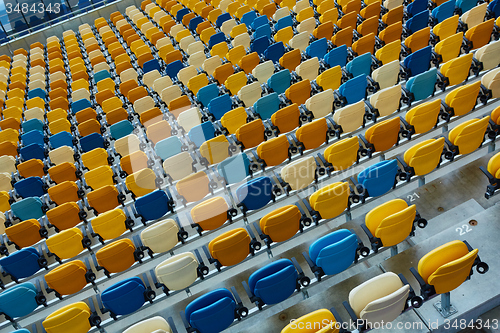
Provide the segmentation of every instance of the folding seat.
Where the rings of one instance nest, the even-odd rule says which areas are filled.
[[[138,258],[135,253],[136,248],[131,240],[127,238],[125,238],[113,242],[101,248],[95,253],[95,257],[99,266],[95,268],[99,270],[104,269],[107,276],[111,273],[118,273],[124,271],[134,264],[134,263]]]
[[[109,144],[100,134],[96,133],[92,133],[92,134],[86,136],[80,139],[80,146],[82,151],[84,152],[88,152],[96,148],[105,148],[106,145]]]
[[[404,9],[402,5],[400,5],[393,8],[389,9],[389,12],[385,13],[382,17],[382,22],[389,26],[397,22],[402,22]]]
[[[434,94],[435,90],[435,86],[437,78],[437,71],[434,67],[429,70],[425,72],[412,77],[406,82],[406,86],[404,92],[403,102],[411,106],[412,101],[418,101],[426,98]]]
[[[43,196],[46,192],[46,186],[40,177],[29,177],[15,182],[14,187],[16,194],[22,198],[35,197],[39,197]]]
[[[338,91],[344,101],[343,103],[344,105],[351,104],[358,102],[358,101],[366,98],[366,94],[367,84],[366,76],[362,74],[362,75],[357,76],[344,83],[339,87]]]
[[[95,190],[105,186],[114,184],[114,174],[112,168],[107,165],[103,165],[93,169],[89,171],[85,174],[85,183],[91,188]]]
[[[331,40],[334,45],[338,47],[344,45],[346,45],[346,47],[350,47],[352,46],[353,38],[353,31],[352,27],[347,27],[339,31],[332,36]],[[335,11],[335,13],[337,13],[337,9],[333,9],[330,11]]]
[[[73,258],[84,250],[84,247],[89,248],[91,243],[86,234],[83,234],[81,230],[73,226],[73,227],[57,229],[58,230],[63,230],[50,237],[46,240],[48,251],[51,255],[55,255],[58,260],[67,259]],[[60,206],[53,209],[54,210],[63,206]],[[80,222],[78,216],[77,218],[78,222]],[[57,226],[61,226],[59,223]],[[79,211],[77,209],[77,214]]]
[[[13,243],[17,249],[25,248],[26,247],[31,246],[39,242],[43,238],[47,238],[48,232],[43,224],[41,224],[35,219],[29,219],[16,224],[5,228],[5,233],[8,238],[9,243]]]
[[[362,22],[357,28],[357,32],[362,36],[364,36],[368,35],[373,32],[374,36],[378,34],[378,29],[379,25],[378,16],[376,17],[371,17]]]
[[[357,253],[368,249],[362,247],[356,234],[349,230],[345,229],[340,229],[321,237],[312,243],[309,247],[309,253],[303,253],[316,277],[321,281],[322,276],[339,274],[349,268],[353,263],[357,263],[359,254]]]
[[[448,18],[452,16],[453,16],[455,8],[455,1],[449,1],[443,2],[443,3],[432,10],[431,15],[431,19],[434,23],[435,24],[439,23]]]
[[[93,283],[96,275],[87,267],[85,263],[79,260],[75,260],[73,261],[67,262],[53,269],[44,276],[45,281],[48,287],[47,290],[55,292],[57,297],[74,294],[81,290],[89,283]]]
[[[154,316],[156,317],[149,318],[141,321],[127,328],[123,333],[139,333],[145,331],[170,333],[174,332],[169,324],[164,318],[159,316]]]
[[[365,225],[362,227],[367,234],[372,245],[372,249],[376,252],[383,247],[389,247],[396,246],[410,236],[414,234],[414,222],[418,222],[419,227],[425,227],[426,223],[425,220],[421,219],[416,210],[416,205],[409,206],[403,199],[393,199],[372,209],[365,217]]]
[[[119,194],[117,189],[113,185],[108,185],[100,188],[91,192],[87,193],[87,199],[89,208],[93,210],[95,215],[100,214],[115,208],[123,201],[121,197],[119,199]]]
[[[442,40],[456,33],[458,25],[459,18],[458,14],[448,18],[444,20],[440,23],[435,25],[432,30],[432,37],[435,42]]]
[[[184,205],[189,202],[193,202],[198,201],[202,199],[209,193],[213,191],[210,185],[210,180],[206,173],[201,171],[185,177],[177,182],[176,189],[180,197],[180,199]]]
[[[292,27],[290,26],[291,27],[286,27],[279,30],[276,33],[273,37],[276,42],[281,42],[285,45],[288,45],[290,41],[294,36],[294,33]]]
[[[350,291],[349,296],[349,302],[344,302],[343,304],[351,315],[353,320],[357,320],[358,326],[362,331],[366,327],[371,327],[382,322],[392,322],[406,309],[408,300],[412,297],[413,291],[408,283],[400,278],[397,274],[391,272],[387,272],[370,279],[359,285]]]
[[[465,37],[467,41],[465,47],[464,45],[464,50],[468,52],[468,51],[482,47],[490,42],[494,24],[494,19],[490,19],[477,25],[473,27],[468,29],[465,34]]]
[[[358,102],[344,107],[340,109],[335,111],[333,118],[334,122],[341,128],[337,130],[338,135],[341,133],[346,133],[351,132],[358,129],[359,127],[364,126],[365,120],[365,105],[362,100]]]
[[[53,181],[57,184],[67,181],[76,181],[81,177],[81,172],[77,172],[76,166],[71,162],[64,162],[50,168],[48,171],[50,178]]]
[[[371,71],[372,63],[372,55],[368,52],[363,54],[356,57],[345,66],[346,71],[354,77],[360,76],[361,75],[365,76],[369,76]],[[341,65],[339,63],[333,65]],[[343,56],[341,61],[343,62]]]
[[[458,33],[450,36],[442,40],[435,45],[436,61],[437,65],[441,62],[447,62],[458,57],[460,54],[461,45],[463,40],[463,32]]]
[[[441,164],[441,155],[443,151],[445,139],[442,137],[438,139],[429,139],[413,146],[405,152],[403,162],[400,158],[399,161],[403,164],[408,181],[413,175],[423,176],[433,170]]]
[[[352,44],[352,49],[355,54],[358,55],[364,54],[368,52],[373,54],[375,45],[375,35],[373,34],[369,34],[360,38]]]
[[[100,321],[85,302],[77,302],[65,306],[50,314],[42,323],[43,328],[49,333],[59,333],[71,331],[78,332],[82,332],[90,330],[92,325],[97,321]]]
[[[475,68],[475,73],[479,73],[481,71],[495,68],[500,61],[499,58],[500,53],[498,53],[500,48],[500,43],[496,42],[492,42],[478,49],[473,57],[477,60],[473,62],[475,63],[479,62],[477,70]],[[483,80],[489,73],[482,77],[482,81]]]
[[[301,286],[307,286],[309,280],[304,275],[302,270],[299,266],[295,266],[296,261],[294,257],[292,260],[286,259],[280,259],[259,269],[250,275],[248,282],[243,281],[243,285],[250,299],[261,309],[266,304],[270,305],[279,303],[285,300],[293,294],[295,290],[299,291]]]
[[[405,32],[411,35],[420,31],[421,30],[426,28],[428,23],[429,17],[429,10],[425,10],[415,15],[409,19],[408,20],[405,25]]]
[[[488,116],[481,119],[476,118],[463,122],[450,131],[448,135],[447,145],[448,147],[444,156],[448,159],[453,160],[454,156],[460,154],[468,154],[472,152],[482,145],[485,133],[488,126],[489,117]]]
[[[290,144],[286,135],[280,135],[280,136],[273,138],[261,143],[257,148],[256,152],[258,157],[257,160],[260,164],[263,169],[267,166],[275,166],[281,164],[284,160],[291,158]]]
[[[385,161],[379,162],[372,165],[360,172],[357,177],[358,183],[357,188],[362,200],[369,196],[374,197],[382,195],[388,192],[392,188],[394,187],[397,181],[396,177],[399,171],[397,160],[387,160]]]
[[[442,245],[429,252],[420,259],[418,265],[418,272],[413,266],[410,270],[420,284],[422,298],[426,300],[437,294],[442,294],[441,303],[436,306],[439,309],[446,310],[443,306],[443,301],[450,302],[450,292],[457,288],[465,281],[469,279],[473,271],[474,265],[479,274],[485,274],[488,270],[488,265],[479,258],[478,253],[478,249],[475,249],[465,241],[461,241],[455,240]]]
[[[134,205],[137,212],[140,216],[143,222],[157,219],[165,215],[169,210],[173,212],[173,201],[170,196],[166,191],[160,190],[156,190],[152,192],[141,197],[136,200]]]
[[[133,200],[134,198],[142,196],[151,192],[155,189],[157,185],[155,172],[149,168],[145,168],[128,175],[126,178],[126,182],[127,192],[131,192]]]
[[[234,287],[230,290],[223,288],[217,289],[207,293],[197,298],[187,305],[185,310],[182,314],[187,330],[197,330],[200,332],[207,332],[211,331],[218,332],[222,331],[230,326],[236,318],[239,320],[247,315],[247,310],[244,306]],[[205,329],[210,326],[210,330]]]
[[[442,65],[440,68],[440,73],[442,77],[439,83],[444,92],[445,87],[449,85],[455,85],[460,83],[464,81],[468,78],[472,60],[473,55],[470,53],[461,56],[457,58],[450,60]]]
[[[50,187],[47,191],[52,201],[59,205],[63,204],[67,202],[78,202],[84,195],[75,182],[71,181],[65,181],[57,185]]]
[[[394,86],[377,91],[376,93],[371,95],[369,100],[370,102],[370,111],[374,114],[374,118],[387,116],[391,114],[400,109],[400,105],[401,93],[402,90],[400,85],[394,85]]]
[[[28,247],[14,252],[11,254],[0,259],[0,265],[6,274],[10,276],[14,281],[18,281],[20,279],[30,277],[41,269],[47,267],[47,262],[46,258],[42,255],[33,247]]]
[[[399,143],[400,122],[399,118],[394,118],[392,119],[388,119],[377,123],[366,130],[365,135],[360,137],[365,147],[361,153],[363,156],[367,156],[371,157],[372,153],[378,151],[382,152],[389,149],[395,145]]]
[[[46,299],[41,291],[38,283],[34,284],[30,282],[25,282],[18,285],[13,286],[0,295],[0,311],[8,318],[12,320],[15,318],[27,316],[33,312],[38,306],[43,304],[46,305]],[[23,329],[14,331],[15,332],[23,333],[28,330]]]
[[[378,50],[376,51],[375,56],[377,59],[379,61],[384,65],[390,62],[395,60],[399,60],[400,56],[401,49],[401,45],[400,41],[397,41],[397,40],[387,44]]]
[[[318,39],[325,38],[329,40],[332,38],[334,30],[333,28],[333,24],[330,20],[319,25],[313,32],[313,36]]]
[[[445,99],[444,112],[445,113],[440,116],[444,119],[448,120],[453,116],[460,116],[466,114],[475,108],[477,98],[479,93],[480,87],[480,83],[478,80],[477,82],[459,87],[455,89],[448,94]]]
[[[279,64],[284,68],[289,70],[290,72],[295,70],[295,69],[301,62],[301,53],[299,49],[295,49],[288,52],[283,55],[279,60]],[[272,72],[269,74],[271,75],[274,73]]]
[[[120,163],[121,170],[125,173],[120,173],[121,178],[125,178],[126,175],[131,174],[137,171],[142,169],[147,168],[148,157],[143,151],[139,150],[133,152],[128,155],[122,156]]]
[[[247,211],[259,209],[263,207],[272,200],[276,199],[272,190],[273,186],[272,180],[268,177],[261,177],[252,179],[246,183],[241,185],[237,188],[236,193],[237,201],[239,202],[238,207],[241,207],[242,211],[245,216]]]
[[[292,85],[286,89],[285,94],[286,98],[289,99],[293,103],[300,104],[298,105],[304,104],[311,94],[311,87],[309,79],[304,79]]]
[[[467,6],[467,8],[460,8],[458,1],[456,7],[462,9],[462,14],[460,18],[461,21],[466,24],[468,29],[469,29],[483,22],[486,14],[488,4],[485,3],[480,5],[475,6],[470,6],[470,1],[460,1],[461,6]]]

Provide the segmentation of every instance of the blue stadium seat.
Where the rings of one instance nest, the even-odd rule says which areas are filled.
[[[116,317],[116,315],[126,315],[137,311],[144,303],[148,292],[155,293],[150,290],[148,291],[143,281],[138,277],[132,277],[114,284],[104,290],[101,294],[102,302],[105,308],[111,312],[112,317]]]
[[[421,49],[414,52],[406,57],[403,62],[403,65],[408,78],[422,73],[428,70],[430,67],[432,49],[431,45]]]
[[[209,48],[211,48],[215,45],[222,42],[225,42],[226,40],[225,34],[223,32],[219,32],[211,36],[210,37],[208,45]]]
[[[24,199],[30,197],[39,197],[43,196],[46,192],[46,186],[40,177],[36,177],[32,176],[18,181],[14,184],[14,188],[16,191],[16,193]]]
[[[39,144],[35,143],[28,145],[21,148],[19,152],[22,158],[22,159],[26,161],[34,158],[35,159],[43,160],[46,156],[46,152],[43,146]]]
[[[172,200],[169,194],[162,190],[156,190],[152,192],[136,199],[135,204],[135,208],[137,212],[141,217],[144,222],[158,219],[165,215],[169,210],[173,210],[172,204]]]
[[[273,184],[270,178],[266,176],[249,180],[247,183],[241,185],[237,188],[236,193],[237,201],[239,202],[238,206],[241,207],[244,214],[249,210],[254,210],[259,209],[263,207],[275,199],[273,192]]]
[[[14,286],[13,286],[4,291],[0,295],[0,311],[12,319],[28,315],[40,305],[44,303],[45,298],[33,283],[29,282],[25,282]]]
[[[409,104],[414,101],[418,101],[426,98],[434,94],[435,90],[435,85],[437,78],[437,69],[434,67],[429,70],[425,72],[415,76],[411,77],[406,83],[405,90],[409,93],[411,93],[406,103]]]
[[[461,13],[464,13],[468,11],[477,5],[477,0],[457,0],[455,6],[461,10]]]
[[[270,25],[269,25],[265,24],[267,25],[262,25],[257,28],[254,32],[253,34],[253,38],[255,39],[266,36],[269,40],[271,37],[271,29]]]
[[[242,17],[240,21],[246,25],[248,30],[249,29],[252,28],[252,24],[253,22],[257,17],[257,15],[255,11],[250,11],[242,15]]]
[[[257,114],[264,120],[266,119],[270,119],[273,114],[279,110],[280,102],[278,94],[275,92],[264,96],[258,99],[253,105],[254,111]]]
[[[198,24],[204,21],[203,17],[199,16],[196,16],[189,21],[188,28],[193,31],[196,31]]]
[[[499,0],[495,0],[489,3],[487,8],[489,12],[493,15],[495,19],[499,17],[500,15],[500,7]]]
[[[281,94],[285,92],[290,86],[291,75],[289,70],[288,69],[284,69],[280,71],[275,73],[268,79],[267,84],[272,90],[278,94]]]
[[[269,40],[267,37],[263,36],[256,39],[252,42],[250,46],[251,52],[256,52],[260,55],[263,55],[265,51],[269,45]]]
[[[0,266],[4,269],[5,273],[10,275],[14,281],[31,276],[41,269],[42,267],[46,267],[48,261],[42,256],[39,253],[35,248],[31,247],[27,247],[14,252],[8,256],[4,257],[0,259]]]
[[[229,20],[231,19],[231,15],[228,13],[224,13],[220,15],[219,15],[216,20],[216,26],[220,28],[224,22]]]
[[[350,267],[357,259],[358,240],[357,235],[346,229],[340,229],[322,237],[313,242],[309,247],[309,253],[306,259],[309,258],[312,263],[311,268],[319,280],[324,275],[332,275],[340,273]]]
[[[32,144],[44,145],[45,141],[44,142],[45,137],[43,131],[43,127],[42,130],[33,129],[33,130],[28,131],[24,134],[21,135],[21,141],[24,147]]]
[[[49,141],[52,148],[53,149],[60,148],[58,147],[66,146],[73,147],[74,143],[74,139],[72,135],[70,133],[63,131],[49,137]]]
[[[279,19],[274,26],[275,30],[278,31],[289,26],[292,27],[293,27],[293,20],[291,16],[289,15]]]
[[[16,330],[10,333],[31,333],[29,330],[25,329],[18,329],[20,330]]]
[[[132,133],[134,129],[134,127],[130,121],[126,120],[122,120],[110,126],[109,128],[111,136],[113,139],[117,140]]]
[[[212,99],[208,105],[208,112],[213,115],[217,115],[218,120],[219,118],[227,112],[231,110],[232,106],[232,102],[231,98],[229,94],[225,94]]]
[[[338,90],[340,94],[346,99],[347,104],[355,103],[365,98],[366,94],[367,82],[366,76],[363,74],[352,78],[340,86]]]
[[[318,57],[316,58],[321,59],[326,55],[328,48],[328,44],[326,38],[322,38],[313,42],[307,46],[306,50],[306,54],[310,57]]]
[[[455,8],[455,0],[450,0],[448,1],[443,3],[439,6],[433,9],[431,15],[431,19],[437,24],[450,17],[453,16]]]
[[[28,93],[28,99],[34,98],[35,97],[39,97],[43,99],[45,102],[46,98],[46,91],[41,88],[35,88],[37,89],[30,90]]]
[[[90,0],[78,0],[78,8],[85,11],[83,12],[85,12],[89,9],[87,8],[92,6],[92,4]]]
[[[105,79],[107,78],[111,78],[111,77],[110,73],[106,70],[101,70],[94,74],[94,79],[96,83],[100,82],[100,81]]]
[[[162,140],[156,143],[154,147],[155,152],[157,156],[164,160],[177,154],[181,152],[182,152],[182,144],[180,140],[177,136],[172,136],[170,137]]]
[[[76,113],[87,108],[92,108],[92,105],[90,101],[86,99],[81,99],[71,103],[71,107],[73,114],[77,114]]]
[[[159,63],[157,59],[151,59],[143,64],[143,72],[146,73],[150,72],[151,71],[156,70],[159,72],[161,72],[161,68]]]
[[[412,34],[417,31],[427,27],[429,18],[429,10],[425,10],[415,15],[406,21],[405,28],[407,29],[408,33],[408,34]],[[450,0],[453,1],[455,0]]]
[[[226,159],[218,164],[217,169],[218,173],[222,176],[227,184],[232,184],[237,183],[244,180],[248,176],[250,175],[250,161],[246,153],[240,153]]]
[[[184,16],[185,15],[191,11],[187,8],[183,8],[179,10],[178,10],[176,14],[176,19],[178,22],[182,22],[182,19]]]
[[[187,329],[192,332],[192,328],[196,329],[198,333],[215,333],[220,332],[229,327],[238,316],[238,310],[239,306],[238,301],[228,289],[220,288],[209,292],[195,299],[186,306],[184,317],[185,316],[186,324],[192,327]]]
[[[80,145],[83,152],[88,152],[96,148],[106,148],[104,139],[100,134],[96,133],[92,133],[80,139]]]
[[[300,291],[299,275],[292,261],[288,259],[279,259],[259,269],[250,275],[248,281],[248,288],[249,298],[261,309],[266,304],[270,305],[279,303],[285,300],[293,294],[296,289]],[[245,290],[247,287],[245,281],[244,283]]]
[[[37,219],[41,218],[44,214],[44,205],[39,197],[28,197],[28,198],[20,200],[11,204],[11,208],[12,214],[18,218],[23,221],[30,219]]]
[[[406,12],[409,16],[413,16],[417,14],[423,12],[421,11],[427,10],[428,2],[427,0],[415,0],[406,6]]]
[[[358,183],[358,191],[364,199],[369,196],[373,197],[380,196],[386,193],[396,185],[396,178],[399,169],[397,159],[389,160],[382,161],[370,166],[359,173],[357,177]],[[359,191],[360,188],[363,191]]]
[[[264,51],[264,57],[267,59],[272,60],[275,64],[279,63],[279,59],[283,56],[285,52],[285,49],[282,41],[278,42],[271,45]],[[262,27],[258,28],[261,29]],[[266,26],[264,27],[269,27],[267,26]]]
[[[328,64],[331,67],[339,66],[343,67],[346,66],[347,60],[347,47],[344,43],[343,45],[337,47],[333,49],[325,55],[323,59],[327,65]]]
[[[204,107],[208,106],[208,105],[212,99],[216,98],[219,94],[219,89],[216,83],[212,83],[199,89],[197,95],[196,94],[197,99]]]
[[[358,56],[348,63],[345,67],[346,70],[354,77],[361,75],[369,76],[371,72],[371,68],[372,58],[371,54],[368,52],[366,53]]]
[[[253,30],[257,30],[258,27],[265,25],[269,25],[269,21],[266,15],[262,15],[253,20],[251,27]]]
[[[43,131],[44,127],[44,126],[43,122],[39,119],[35,118],[32,118],[32,119],[22,122],[21,126],[23,130],[24,133],[28,133],[31,131],[35,130],[39,131]]]
[[[176,60],[176,61],[169,63],[166,67],[166,72],[169,77],[173,80],[177,78],[177,75],[179,71],[183,68],[184,68],[184,64],[180,60]]]
[[[196,147],[200,147],[203,142],[204,142],[215,137],[215,129],[213,125],[210,121],[203,123],[199,125],[194,126],[188,133],[188,136],[190,140],[194,143]]]

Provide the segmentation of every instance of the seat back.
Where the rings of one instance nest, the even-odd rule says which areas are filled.
[[[435,288],[436,293],[441,294],[449,292],[455,289],[463,283],[471,273],[472,266],[478,254],[478,248],[470,251],[465,243],[461,241],[455,240],[438,247],[423,256],[419,261],[418,268],[418,272],[425,282],[431,285]]]
[[[43,326],[47,333],[63,333],[71,331],[75,331],[82,332],[90,330],[91,326],[89,320],[91,313],[89,306],[84,302],[77,302],[65,306],[50,314],[42,323]]]
[[[185,202],[192,202],[200,200],[206,196],[210,192],[209,183],[209,179],[207,175],[203,170],[194,174],[188,176],[178,181],[176,185],[177,192],[185,199]]]
[[[441,74],[449,79],[449,85],[455,85],[460,83],[464,81],[469,76],[469,72],[473,56],[473,53],[468,53],[457,58],[450,60],[442,65],[440,69]]]
[[[36,301],[37,289],[33,283],[29,282],[25,282],[11,287],[0,294],[0,311],[11,318],[15,318],[28,315],[39,306]]]
[[[149,318],[141,321],[127,328],[123,333],[140,333],[144,332],[165,333],[172,333],[172,329],[168,323],[163,317],[159,316],[154,316],[156,317]]]
[[[155,267],[155,274],[159,282],[165,285],[170,290],[181,290],[187,288],[198,279],[198,262],[195,256],[190,252],[185,252],[173,256],[163,261]]]
[[[401,85],[396,85],[380,90],[370,96],[370,104],[378,110],[379,116],[383,117],[389,115],[393,113],[400,108],[401,91]]]
[[[448,138],[454,145],[458,146],[460,154],[467,154],[472,152],[478,148],[482,144],[487,127],[488,127],[489,118],[488,116],[481,119],[472,119],[463,123],[459,125],[449,132]]]
[[[222,288],[211,291],[205,294],[188,304],[185,310],[185,315],[187,320],[193,328],[200,330],[209,326],[213,331],[222,331],[231,325],[235,318],[236,303],[232,294],[228,289]]]
[[[156,253],[160,253],[170,251],[178,242],[178,234],[179,228],[176,222],[172,219],[164,219],[149,226],[142,231],[140,235],[141,240],[144,245],[149,248],[152,252]]]
[[[434,93],[435,88],[435,84],[437,77],[437,69],[434,67],[427,71],[410,78],[406,83],[406,87],[414,96],[414,100],[417,101],[424,99],[430,96]]]
[[[293,205],[287,205],[274,210],[260,219],[260,227],[263,233],[270,237],[271,240],[275,242],[280,242],[288,240],[298,232],[300,228],[300,224],[301,214],[297,206]]]
[[[475,107],[481,84],[479,81],[471,84],[461,86],[457,88],[452,91],[446,96],[445,101],[447,105],[453,108],[453,112],[455,116],[461,116],[466,114],[472,110]]]
[[[75,260],[73,261],[67,262],[53,269],[44,276],[47,285],[61,295],[70,295],[78,292],[83,289],[88,282],[87,281],[85,275],[87,268],[83,262],[79,260]]]
[[[82,232],[79,228],[73,227],[74,228],[67,229],[53,235],[46,240],[46,244],[50,252],[55,254],[61,259],[68,259],[72,258],[80,253],[84,249],[82,244],[83,236]]]
[[[101,296],[102,302],[106,309],[108,309],[115,315],[126,315],[134,312],[140,308],[144,304],[145,300],[144,294],[146,290],[146,288],[142,280],[138,277],[131,277],[114,284],[101,292]]]
[[[192,208],[190,214],[193,221],[196,224],[204,230],[212,230],[216,229],[224,224],[228,219],[228,205],[223,197],[218,196],[206,200],[198,204]]]
[[[257,270],[251,274],[248,281],[250,289],[254,295],[258,297],[266,304],[276,304],[283,301],[292,295],[296,288],[298,274],[291,260],[287,259],[279,259]]]
[[[414,169],[415,174],[421,176],[426,174],[430,172],[435,169],[441,160],[441,155],[443,151],[445,139],[442,137],[438,139],[432,139],[426,140],[420,143],[415,145],[406,151],[404,155],[405,162]]]
[[[359,101],[359,102],[346,106],[339,110],[336,110],[333,116],[335,122],[342,127],[342,131],[346,133],[356,130],[361,127],[364,123],[365,105],[363,101]]]
[[[313,193],[309,198],[310,203],[312,208],[319,213],[322,218],[326,219],[333,218],[341,214],[348,206],[350,190],[349,186],[347,182],[337,182],[326,186]]]
[[[423,73],[429,69],[431,59],[432,47],[428,46],[420,49],[409,55],[404,59],[403,64],[409,72],[409,77],[411,77]]]
[[[416,133],[424,133],[432,129],[437,123],[441,105],[441,100],[437,99],[429,102],[422,103],[410,109],[406,114],[405,119],[408,123],[414,127]]]
[[[376,151],[384,151],[392,147],[399,142],[400,121],[398,117],[386,120],[379,122],[367,129],[365,133],[365,137],[370,143],[374,145]]]
[[[314,181],[316,177],[316,162],[313,156],[302,158],[289,164],[285,166],[281,169],[280,174],[283,180],[288,183],[288,184],[292,190],[299,190],[306,187]]]
[[[347,269],[355,262],[358,245],[357,236],[347,229],[340,229],[321,237],[312,243],[309,247],[309,255],[311,259],[317,266],[321,268],[326,275],[332,275],[337,274]]]
[[[250,243],[251,239],[245,228],[237,228],[224,233],[210,241],[208,246],[211,256],[218,261],[223,266],[230,266],[238,264],[246,258],[250,252]]]
[[[389,160],[380,162],[379,162],[365,169],[358,174],[358,182],[363,185],[365,191],[365,195],[367,194],[373,197],[382,195],[391,189],[395,185],[397,172],[398,172],[398,164],[396,160]]]
[[[409,294],[410,286],[404,285],[396,274],[391,272],[386,272],[367,281],[354,288],[349,294],[349,303],[358,317],[367,321],[369,325],[382,322],[393,322],[405,308],[406,301]]]
[[[135,247],[132,241],[128,238],[124,238],[113,242],[103,247],[97,251],[95,255],[97,259],[98,264],[106,269],[110,273],[117,273],[125,270],[134,264],[135,261],[134,256]]]

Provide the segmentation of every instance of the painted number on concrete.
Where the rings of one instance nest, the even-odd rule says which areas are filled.
[[[472,230],[468,224],[465,224],[460,227],[457,227],[456,230],[459,234],[460,236],[464,235]]]
[[[407,197],[410,202],[416,201],[415,200],[420,198],[420,196],[416,193],[414,193],[407,196]]]

